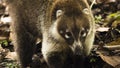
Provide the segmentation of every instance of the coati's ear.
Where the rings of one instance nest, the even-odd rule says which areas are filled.
[[[56,18],[60,17],[63,13],[63,11],[61,10],[57,10],[56,13]]]
[[[88,15],[91,13],[88,11],[91,11],[87,8],[84,8],[82,12]]]

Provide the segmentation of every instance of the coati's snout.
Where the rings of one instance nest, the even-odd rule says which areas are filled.
[[[79,41],[75,41],[73,44],[72,50],[73,50],[74,55],[83,55],[84,54],[83,51],[83,47],[81,42]]]

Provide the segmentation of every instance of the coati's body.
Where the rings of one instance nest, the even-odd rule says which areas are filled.
[[[89,54],[93,44],[94,36],[94,23],[93,19],[92,14],[86,0],[53,0],[53,2],[51,1],[49,1],[53,3],[50,3],[46,0],[47,1],[37,0],[5,0],[7,1],[11,17],[12,17],[13,21],[13,31],[15,35],[15,46],[17,46],[17,50],[20,61],[23,68],[29,65],[32,61],[32,56],[34,52],[34,47],[36,40],[38,37],[42,39],[42,50],[43,56],[45,59],[50,68],[75,68],[79,67],[79,62],[76,62],[76,57],[82,61],[83,57],[88,55]]]

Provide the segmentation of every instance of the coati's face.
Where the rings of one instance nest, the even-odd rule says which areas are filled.
[[[68,45],[73,51],[76,55],[80,55],[83,54],[84,51],[82,51],[86,48],[84,46],[85,44],[85,40],[87,36],[90,29],[90,27],[89,20],[85,17],[82,16],[82,18],[79,16],[72,16],[74,15],[70,16],[63,15],[60,17],[59,18],[57,21],[58,22],[57,29],[57,30],[61,37],[65,40]]]
[[[67,44],[66,46],[70,47],[74,54],[77,55],[87,55],[89,54],[93,44],[94,36],[94,25],[93,18],[92,18],[90,9],[86,6],[83,4],[85,3],[81,4],[85,7],[81,7],[81,5],[78,5],[80,4],[74,2],[74,3],[69,3],[69,0],[67,5],[66,3],[65,7],[63,3],[63,6],[59,5],[56,5],[57,7],[59,6],[59,8],[56,8],[55,6],[55,11],[51,12],[54,13],[56,12],[56,14],[52,14],[52,16],[53,16],[51,20],[54,24],[54,26],[52,26],[53,30],[52,28],[53,37],[57,40],[62,42],[66,42],[64,43]],[[72,4],[72,6],[70,5]],[[57,17],[54,17],[55,16]]]
[[[93,38],[92,36],[90,40],[86,40],[90,38],[88,37],[87,36],[91,34],[91,31],[92,27],[90,26],[90,22],[89,18],[90,19],[86,13],[85,12],[81,12],[81,11],[76,14],[72,13],[74,14],[71,13],[70,15],[66,12],[65,12],[62,10],[57,10],[56,13],[57,20],[53,22],[55,23],[54,27],[55,26],[54,28],[56,29],[54,33],[56,34],[53,36],[56,36],[58,40],[68,43],[67,44],[66,46],[69,46],[75,55],[88,55],[88,53],[90,50],[92,46],[91,45],[92,41],[93,43]],[[88,44],[88,45],[86,44],[87,42]],[[85,9],[87,9],[86,7]]]

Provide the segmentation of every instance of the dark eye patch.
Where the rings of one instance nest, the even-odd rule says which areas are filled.
[[[85,41],[85,39],[89,31],[90,30],[86,28],[82,28],[84,29],[81,29],[80,34],[80,39],[81,41]]]
[[[86,37],[87,33],[86,31],[81,31],[81,35],[82,37]]]
[[[59,32],[61,36],[65,39],[68,44],[72,44],[74,41],[74,40],[70,31],[66,29],[67,30],[60,30],[60,32]]]

